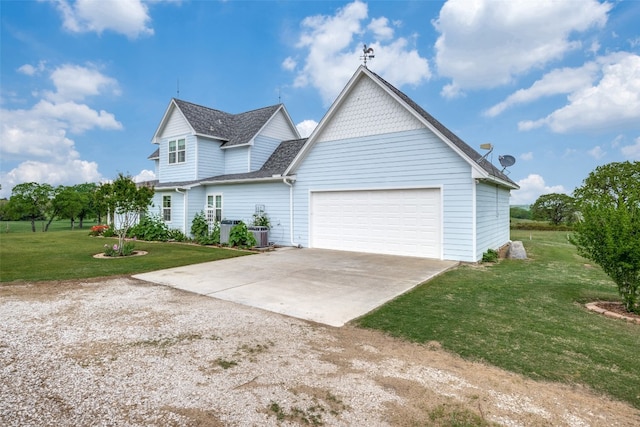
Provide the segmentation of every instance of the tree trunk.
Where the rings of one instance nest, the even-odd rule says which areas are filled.
[[[36,231],[35,222],[35,218],[32,217],[31,219],[31,223],[32,231],[33,232],[35,233]]]

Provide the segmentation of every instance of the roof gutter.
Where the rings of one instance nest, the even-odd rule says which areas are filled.
[[[229,140],[228,138],[225,138],[213,135],[194,132],[194,136],[200,137],[208,139],[212,139],[221,141],[226,142],[230,141]]]
[[[277,182],[282,180],[282,175],[275,175],[270,177],[256,178],[244,178],[224,180],[215,180],[201,181],[198,185],[221,185],[242,183],[261,182]]]
[[[187,211],[188,199],[188,189],[185,189],[181,192],[179,188],[175,188],[176,192],[183,195],[183,232],[186,236]]]
[[[517,184],[508,182],[490,174],[480,172],[482,173],[473,173],[472,176],[475,180],[484,181],[492,183],[497,184],[506,188],[516,190],[521,189]]]
[[[289,194],[290,222],[289,226],[290,230],[290,244],[295,247],[301,248],[302,246],[294,241],[294,216],[293,193],[293,184],[295,180],[288,177],[283,177],[283,183],[289,186]]]

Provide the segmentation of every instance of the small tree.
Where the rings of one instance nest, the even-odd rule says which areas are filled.
[[[97,189],[97,185],[94,183],[85,183],[83,184],[79,184],[74,186],[74,188],[79,195],[82,203],[81,208],[77,214],[77,217],[79,221],[79,227],[83,229],[83,222],[90,214],[94,212],[94,195]]]
[[[35,221],[44,218],[49,208],[51,198],[54,192],[53,186],[46,184],[41,184],[33,182],[29,182],[16,185],[12,190],[12,195],[9,201],[9,209],[14,213],[16,217],[25,218],[31,221],[32,231],[36,232]]]
[[[562,223],[569,223],[573,221],[575,213],[575,201],[571,196],[559,193],[553,193],[540,196],[531,207],[532,218],[536,220],[545,220],[554,225],[558,225]]]
[[[114,215],[114,228],[115,232],[118,237],[118,246],[116,252],[123,256],[125,238],[129,229],[136,224],[141,213],[145,212],[151,203],[154,192],[152,188],[144,186],[138,188],[130,176],[126,176],[120,173],[117,179],[110,184],[104,184],[102,190],[98,192],[103,199],[102,201],[107,208],[107,211],[112,211]]]
[[[571,241],[577,248],[579,253],[602,267],[606,274],[610,276],[617,286],[625,307],[629,312],[640,312],[638,304],[638,296],[640,281],[640,162],[624,162],[609,164],[597,167],[574,192],[582,218],[576,225]]]
[[[75,187],[67,186],[60,186],[56,191],[55,197],[52,201],[52,209],[56,214],[62,218],[66,218],[70,219],[71,227],[72,231],[75,227],[75,220],[83,208],[83,201],[81,195],[76,191]],[[54,220],[52,215],[52,217],[50,221]]]

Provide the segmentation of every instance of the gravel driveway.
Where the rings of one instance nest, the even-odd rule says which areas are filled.
[[[417,345],[353,327],[333,328],[129,278],[113,278],[100,280],[0,286],[0,426],[187,426],[312,425],[448,425],[451,417],[474,418],[503,425],[640,426],[640,410],[595,394],[582,387],[536,382],[492,367],[463,360],[440,349],[437,344]]]

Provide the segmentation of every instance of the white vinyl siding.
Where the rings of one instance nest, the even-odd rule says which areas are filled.
[[[281,140],[260,136],[255,139],[254,145],[250,147],[251,153],[250,152],[251,171],[256,171],[260,169],[278,146],[280,144]]]
[[[224,161],[225,151],[220,149],[220,146],[222,142],[209,140],[199,137],[197,140],[197,175],[195,179],[202,179],[224,174]]]
[[[188,134],[191,133],[191,129],[181,112],[174,108],[170,113],[169,117],[162,131],[161,137],[169,137]]]
[[[509,219],[509,202],[510,192],[506,189],[492,184],[480,182],[476,186],[476,227],[477,239],[476,260],[480,260],[483,253],[490,249],[496,250],[509,241],[510,237]]]
[[[285,114],[281,109],[268,123],[258,136],[262,136],[282,141],[294,139],[298,138],[298,136],[292,129],[289,121],[285,116]]]
[[[249,146],[243,146],[239,147],[225,149],[225,169],[224,173],[226,174],[245,173],[249,172]]]
[[[185,150],[186,161],[182,163],[169,164],[169,142],[177,140],[178,138],[172,138],[162,139],[159,146],[160,151],[159,174],[160,183],[169,182],[176,182],[192,180],[196,179],[196,137],[190,135],[180,139],[185,139]]]
[[[205,189],[207,194],[221,194],[223,202],[223,220],[241,220],[247,224],[251,224],[256,205],[263,205],[271,224],[269,232],[269,241],[281,245],[290,245],[289,218],[289,187],[281,182],[273,182],[269,183],[235,184],[209,186]]]

